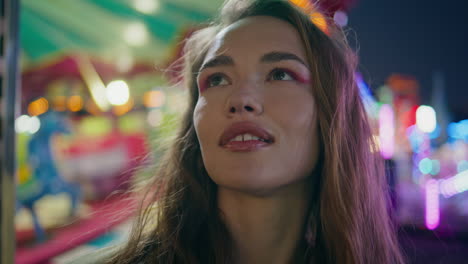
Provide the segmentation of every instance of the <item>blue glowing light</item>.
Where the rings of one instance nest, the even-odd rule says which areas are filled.
[[[468,119],[464,120],[463,120],[457,123],[455,122],[450,123],[447,128],[447,130],[449,137],[456,139],[460,139],[463,140],[468,141]]]
[[[440,126],[436,124],[436,126],[435,130],[430,133],[429,134],[430,139],[435,139],[439,137],[441,132]]]

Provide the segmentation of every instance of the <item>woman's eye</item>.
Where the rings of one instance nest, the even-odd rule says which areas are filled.
[[[217,86],[228,85],[229,83],[226,77],[222,74],[215,74],[209,77],[208,78],[206,82],[207,86],[208,87],[212,87]]]
[[[280,81],[287,81],[294,80],[294,78],[292,74],[285,70],[279,69],[274,69],[270,74],[270,78],[271,80]]]

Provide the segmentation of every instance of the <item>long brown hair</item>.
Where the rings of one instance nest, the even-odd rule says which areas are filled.
[[[197,73],[212,40],[217,33],[228,25],[246,17],[263,15],[278,18],[291,24],[297,29],[305,47],[313,81],[311,87],[316,102],[320,142],[320,157],[318,171],[317,191],[311,191],[312,205],[308,230],[315,235],[309,241],[306,262],[333,263],[404,263],[396,239],[396,235],[387,212],[387,188],[381,161],[374,149],[371,131],[355,79],[356,57],[347,43],[345,34],[331,22],[326,32],[317,27],[306,13],[284,0],[227,0],[218,19],[208,27],[198,31],[187,40],[185,47],[185,58],[184,85],[189,88],[190,100],[179,130],[171,146],[160,163],[158,170],[149,187],[128,243],[109,263],[133,263],[137,261],[163,263],[228,263],[232,261],[232,241],[217,205],[217,186],[209,177],[202,162],[200,148],[193,124],[193,112],[199,95],[196,81]]]

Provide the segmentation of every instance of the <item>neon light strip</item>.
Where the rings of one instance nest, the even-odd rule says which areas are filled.
[[[437,180],[431,179],[426,182],[426,202],[425,223],[427,228],[431,230],[435,229],[439,224],[440,220],[439,197],[439,185]]]
[[[445,198],[448,198],[454,195],[464,192],[468,190],[468,170],[466,170],[461,172],[450,178],[441,181],[440,184],[440,190],[442,194]]]
[[[390,159],[394,153],[394,144],[395,146],[394,137],[394,116],[393,109],[387,103],[381,106],[379,114],[379,129],[380,149],[382,157],[386,159]]]
[[[110,105],[106,97],[106,88],[103,82],[94,67],[90,60],[86,57],[82,56],[76,58],[78,68],[87,86],[94,101],[101,111],[105,112],[110,109]]]

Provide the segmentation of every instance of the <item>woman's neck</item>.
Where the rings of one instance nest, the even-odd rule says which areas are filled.
[[[293,263],[297,257],[304,253],[304,246],[305,226],[309,204],[308,184],[304,181],[290,185],[279,190],[270,195],[262,196],[257,196],[226,188],[219,187],[218,192],[218,205],[224,214],[224,220],[232,237],[235,248],[234,251],[234,256],[237,263]]]

